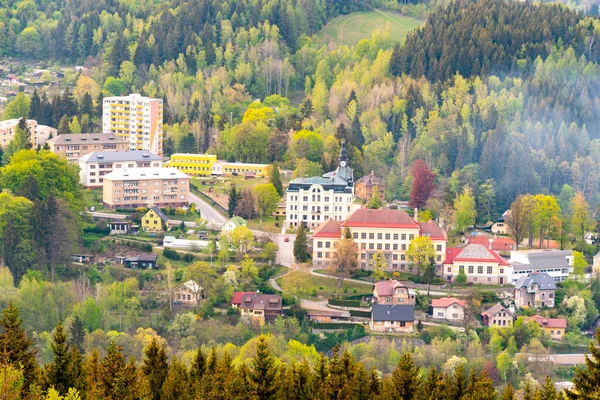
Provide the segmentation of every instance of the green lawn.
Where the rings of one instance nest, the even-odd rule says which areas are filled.
[[[96,211],[104,210],[105,208],[103,202],[102,203],[103,197],[102,188],[89,189],[84,189],[84,197],[85,205],[88,209],[91,207],[95,207]]]
[[[260,230],[271,233],[281,233],[281,227],[284,219],[280,217],[277,221],[275,216],[267,216],[263,218],[262,225],[262,229],[260,226],[260,222],[259,218],[252,219],[247,221],[248,228],[254,230]],[[279,223],[279,226],[274,225]]]
[[[389,23],[391,35],[395,40],[402,40],[409,32],[423,24],[424,21],[405,16],[395,13],[376,10],[369,12],[357,12],[337,17],[329,21],[318,35],[323,40],[328,42],[332,41],[346,45],[354,46],[364,39],[370,38],[373,31],[377,29],[384,28]]]
[[[363,294],[367,295],[372,293],[372,286],[353,282],[344,281],[341,288],[337,290],[337,279],[326,278],[312,275],[304,271],[294,270],[276,281],[282,288],[286,294],[294,294],[306,299],[315,299],[318,295],[328,298],[334,295],[341,295]]]

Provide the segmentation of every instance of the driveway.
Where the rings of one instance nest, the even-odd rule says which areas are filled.
[[[201,198],[192,193],[189,193],[189,199],[190,203],[196,204],[196,208],[200,211],[201,218],[207,220],[208,224],[219,228],[228,221],[226,218]]]
[[[276,262],[281,265],[290,267],[295,261],[293,253],[293,248],[296,235],[290,234],[274,234],[273,237],[274,242],[278,245],[279,249],[277,255]],[[289,237],[289,241],[285,242],[285,237]]]

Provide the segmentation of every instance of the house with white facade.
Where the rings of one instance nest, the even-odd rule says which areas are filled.
[[[508,262],[494,251],[480,244],[468,244],[463,247],[448,248],[446,252],[446,257],[443,263],[443,276],[448,281],[454,281],[458,275],[464,273],[468,282],[475,284],[488,284],[501,285],[508,284],[512,274],[511,267]]]
[[[560,282],[566,280],[573,271],[573,250],[567,250],[538,249],[540,250],[530,250],[512,251],[510,257],[509,261],[512,267],[512,272],[511,283],[516,283],[520,278],[528,275],[535,271],[547,273],[556,282]]]
[[[464,320],[465,311],[466,305],[466,300],[462,300],[450,297],[446,297],[438,299],[433,299],[431,303],[432,311],[432,319],[443,319],[453,321],[460,321]]]
[[[79,159],[80,175],[80,183],[85,187],[103,187],[103,177],[114,170],[122,169],[141,168],[160,168],[163,164],[161,157],[146,151],[129,151],[127,152],[94,152],[84,155]]]
[[[353,171],[348,165],[348,157],[346,144],[342,143],[337,169],[327,173],[320,177],[304,177],[293,179],[286,190],[286,226],[291,227],[296,227],[301,223],[311,229],[315,228],[330,219],[337,221],[341,221],[348,217],[357,206],[353,205],[354,199],[354,180]]]

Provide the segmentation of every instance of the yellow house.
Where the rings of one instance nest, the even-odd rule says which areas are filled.
[[[211,176],[213,169],[213,164],[215,164],[217,160],[216,155],[204,154],[175,153],[171,156],[169,161],[165,163],[165,166],[173,167],[186,174],[196,176]]]
[[[145,232],[155,232],[164,230],[163,225],[167,223],[168,217],[157,207],[153,207],[143,216],[142,221],[142,226]]]

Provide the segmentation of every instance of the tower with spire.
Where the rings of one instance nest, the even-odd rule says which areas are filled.
[[[353,186],[354,181],[353,170],[349,167],[348,162],[348,155],[347,146],[345,140],[341,144],[340,152],[338,160],[338,165],[335,171],[329,172],[323,175],[324,178],[328,178],[334,181],[336,178],[341,179],[347,182],[348,186]]]

